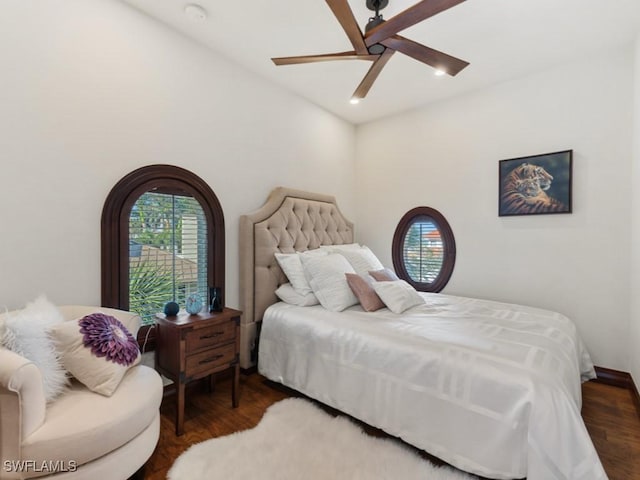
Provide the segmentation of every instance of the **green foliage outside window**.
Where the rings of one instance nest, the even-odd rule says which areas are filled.
[[[187,295],[197,293],[206,303],[207,295],[207,228],[205,216],[201,206],[195,198],[168,194],[148,192],[140,196],[132,208],[129,220],[129,309],[139,314],[145,324],[153,323],[155,314],[161,311],[167,301],[175,301],[184,306]]]
[[[152,193],[145,193],[137,200],[132,209],[129,222],[130,238],[139,244],[153,246],[160,249],[181,251],[182,238],[182,215],[193,210],[194,198]]]
[[[145,263],[138,263],[140,264],[130,266],[129,279],[129,310],[135,312],[140,315],[144,324],[149,324],[153,323],[155,314],[162,311],[164,305],[168,300],[172,300],[173,286],[173,275],[169,272],[162,272],[153,266]]]

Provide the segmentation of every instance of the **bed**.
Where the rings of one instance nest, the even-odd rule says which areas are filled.
[[[274,291],[288,280],[274,259],[275,253],[313,250],[328,245],[348,244],[354,242],[354,226],[341,214],[333,197],[278,187],[259,211],[241,218],[241,282],[245,335],[243,358],[249,365],[257,349],[259,373],[399,438],[465,471],[495,479],[527,478],[531,480],[598,479],[607,478],[580,415],[582,381],[595,377],[593,366],[573,323],[561,314],[535,308],[439,294],[422,294],[425,303],[397,315],[386,309],[366,313],[358,304],[338,313],[319,306],[301,307],[279,302]]]

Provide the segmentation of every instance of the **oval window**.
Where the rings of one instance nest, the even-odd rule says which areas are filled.
[[[394,267],[399,277],[405,280],[418,290],[428,292],[439,292],[446,286],[452,274],[455,262],[456,247],[453,233],[446,219],[436,210],[429,207],[417,207],[406,213],[399,222],[394,235],[392,247],[392,254]]]

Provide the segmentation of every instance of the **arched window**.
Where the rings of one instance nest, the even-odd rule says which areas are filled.
[[[455,262],[456,248],[453,233],[447,221],[437,210],[427,207],[417,207],[406,213],[399,222],[394,234],[392,246],[392,257],[395,270],[399,277],[405,280],[418,290],[428,292],[439,292],[446,286],[452,274]]]
[[[167,301],[176,300],[182,307],[188,294],[198,294],[206,304],[209,286],[221,287],[224,296],[225,247],[224,219],[222,209],[214,193],[202,179],[187,170],[169,165],[152,165],[135,170],[120,180],[113,188],[106,199],[102,216],[102,305],[136,312],[141,315],[144,323],[153,324],[155,312],[160,312]]]

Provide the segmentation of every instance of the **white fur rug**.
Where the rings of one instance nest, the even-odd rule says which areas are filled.
[[[476,478],[445,467],[436,467],[396,441],[368,436],[356,425],[344,417],[332,417],[306,400],[291,398],[279,402],[269,407],[261,421],[255,428],[223,437],[211,439],[191,447],[177,459],[168,474],[168,480],[251,480],[255,479],[282,480],[413,480],[468,480]]]

